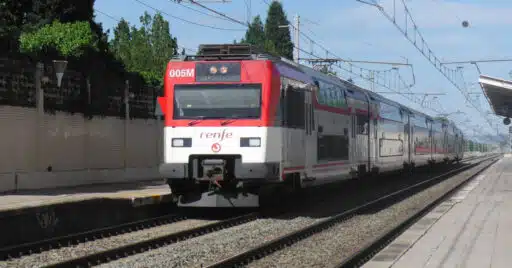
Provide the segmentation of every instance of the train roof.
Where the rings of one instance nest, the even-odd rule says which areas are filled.
[[[351,83],[348,82],[343,80],[336,76],[330,75],[314,69],[308,66],[302,65],[300,65],[300,69],[305,73],[315,78],[324,80],[324,81],[336,84],[350,85]]]
[[[430,120],[431,120],[435,119],[431,116],[427,114],[416,110],[411,108],[408,108],[408,109],[412,114],[416,115],[420,115],[425,117]]]
[[[304,74],[313,80],[317,78],[321,79],[327,82],[345,86],[352,90],[356,90],[360,92],[365,93],[373,100],[396,106],[413,114],[418,114],[439,123],[446,123],[461,132],[453,121],[449,120],[443,120],[431,116],[408,107],[398,102],[389,99],[379,94],[363,88],[336,76],[326,74],[316,70],[308,66],[302,65],[266,51],[256,46],[248,44],[201,44],[199,48],[198,54],[193,56],[185,55],[178,55],[171,59],[171,61],[194,61],[201,60],[205,61],[212,60],[271,60],[277,63],[290,68],[299,73]]]

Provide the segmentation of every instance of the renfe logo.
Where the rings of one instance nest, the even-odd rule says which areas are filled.
[[[232,138],[233,134],[232,132],[226,132],[226,129],[223,129],[222,132],[201,132],[200,134],[200,138],[203,139],[219,139],[219,141],[223,141],[223,140]]]
[[[194,69],[192,68],[190,69],[171,69],[169,72],[169,76],[172,77],[194,77]]]

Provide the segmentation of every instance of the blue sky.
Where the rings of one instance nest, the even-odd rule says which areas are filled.
[[[414,46],[374,7],[363,4],[355,0],[324,0],[320,1],[298,0],[281,0],[290,21],[296,13],[301,16],[301,31],[334,54],[345,59],[371,61],[404,62],[404,57],[414,66],[415,84],[410,91],[417,93],[446,93],[438,98],[440,105],[434,102],[433,107],[439,110],[441,107],[448,113],[460,110],[465,114],[454,114],[448,117],[458,123],[466,134],[473,135],[473,129],[490,134],[496,134],[496,129],[490,128],[476,110],[466,103],[461,93],[424,58]],[[456,1],[428,0],[405,0],[407,5],[427,44],[441,61],[459,61],[512,58],[512,39],[509,34],[512,24],[512,1],[502,0],[462,0]],[[160,10],[171,25],[171,34],[177,37],[180,46],[192,49],[203,43],[230,43],[243,37],[246,28],[238,24],[203,14],[213,14],[184,0],[182,6],[169,0],[138,0],[156,9]],[[145,10],[154,15],[156,11],[134,0],[95,0],[96,20],[102,23],[105,28],[112,29],[117,23],[116,19],[124,18],[132,24],[139,25],[139,17]],[[269,0],[231,0],[231,3],[209,3],[202,1],[204,5],[242,21],[250,20],[252,16],[260,15],[265,18]],[[484,74],[509,79],[512,68],[511,61],[502,63],[483,63],[478,65]],[[464,78],[470,92],[482,92],[478,85],[478,71],[473,65],[464,64]],[[431,115],[436,113],[416,104],[397,94],[384,94],[385,96]],[[316,44],[312,44],[306,39],[302,37],[300,45],[302,49],[320,56],[325,56],[325,52]],[[346,72],[339,72],[343,78],[352,77],[360,86],[369,87],[369,81],[357,78]],[[373,1],[366,2],[378,2],[389,13],[393,13],[392,0]],[[502,118],[491,115],[492,120],[498,124],[500,133],[508,133],[508,128],[501,123]],[[483,94],[472,94],[474,98],[479,97],[482,110],[491,111]],[[400,73],[408,83],[412,81],[411,70],[401,66]],[[357,64],[357,66],[378,70],[388,69],[392,66],[381,65]],[[172,15],[192,22],[213,27],[236,30],[220,30],[196,25],[176,19]],[[404,19],[400,0],[396,0],[397,5],[397,19]],[[471,25],[467,28],[463,28],[460,23],[466,19]],[[377,86],[376,91],[391,91]],[[302,53],[300,57],[311,57]]]

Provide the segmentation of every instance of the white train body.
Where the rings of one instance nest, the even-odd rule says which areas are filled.
[[[414,167],[436,162],[462,160],[465,142],[461,132],[451,123],[435,119],[340,79],[282,59],[248,53],[245,57],[227,54],[210,56],[206,55],[182,58],[169,63],[165,80],[165,96],[158,99],[165,115],[164,142],[164,160],[159,171],[167,178],[172,191],[180,198],[180,205],[203,206],[257,206],[259,193],[268,186],[305,187],[358,177],[370,172],[376,173]]]
[[[164,145],[165,149],[164,154],[164,163],[168,165],[161,166],[166,169],[160,171],[168,175],[170,179],[182,179],[188,177],[188,166],[191,156],[198,155],[229,155],[236,156],[235,163],[235,174],[236,178],[251,179],[269,178],[270,176],[276,177],[281,159],[281,128],[271,127],[164,127]],[[197,159],[193,164],[192,177],[200,179],[204,177],[198,174],[197,163]],[[187,138],[192,140],[192,146],[186,147],[175,143],[183,143],[182,140]],[[241,144],[242,140],[247,140],[247,144]],[[272,163],[276,165],[266,165]]]

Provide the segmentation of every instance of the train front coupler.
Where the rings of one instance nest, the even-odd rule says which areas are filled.
[[[221,192],[225,191],[230,192],[235,191],[243,184],[237,180],[234,174],[234,170],[231,170],[228,168],[227,161],[222,159],[206,159],[202,161],[203,172],[206,176],[202,180],[207,180],[209,183],[208,191]]]

